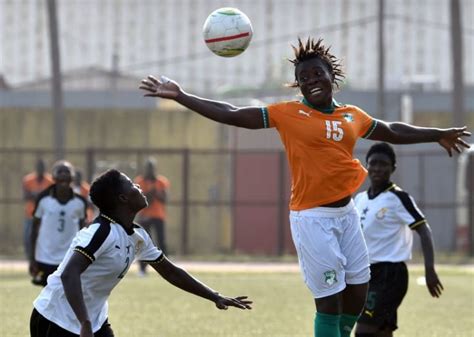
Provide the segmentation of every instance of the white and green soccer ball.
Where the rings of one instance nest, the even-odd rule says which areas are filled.
[[[206,20],[203,27],[203,34],[206,45],[212,52],[219,56],[226,57],[233,57],[238,55],[245,51],[251,40],[253,33],[252,25],[248,17],[241,11],[235,8],[227,7],[215,10],[211,13]]]

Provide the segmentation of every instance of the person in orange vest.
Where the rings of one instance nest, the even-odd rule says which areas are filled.
[[[170,184],[168,179],[161,175],[157,174],[156,167],[156,161],[150,157],[145,164],[145,174],[136,176],[135,181],[140,187],[147,198],[148,202],[148,206],[138,213],[139,221],[140,223],[150,234],[153,238],[152,230],[154,232],[157,245],[165,254],[167,251],[165,236],[165,227],[166,211],[165,207],[167,200],[168,191]],[[140,275],[145,275],[147,263],[140,263]]]
[[[74,175],[72,184],[72,188],[74,192],[80,195],[87,200],[87,210],[86,225],[90,223],[94,220],[94,208],[89,196],[90,186],[90,184],[84,180],[83,179],[82,173],[80,170],[76,170]]]
[[[46,166],[43,159],[39,158],[36,163],[35,169],[36,170],[24,176],[22,180],[23,198],[25,202],[25,214],[23,236],[23,242],[25,254],[28,260],[30,256],[30,241],[33,216],[33,211],[35,207],[35,202],[38,195],[44,190],[53,184],[53,179],[51,175],[46,172]]]

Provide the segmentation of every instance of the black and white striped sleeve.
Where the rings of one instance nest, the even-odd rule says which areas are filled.
[[[417,206],[415,201],[409,194],[404,191],[400,190],[393,190],[392,192],[397,196],[400,201],[399,206],[397,210],[397,214],[403,223],[407,225],[412,229],[414,229],[418,226],[426,222],[425,216],[423,214]]]
[[[109,244],[111,241],[109,238],[111,232],[111,228],[109,223],[95,223],[77,233],[77,238],[76,236],[77,242],[74,251],[78,252],[82,254],[89,259],[91,263],[95,261],[95,259],[108,249]]]

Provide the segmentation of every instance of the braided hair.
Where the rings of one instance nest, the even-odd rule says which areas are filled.
[[[298,36],[298,47],[292,46],[295,55],[295,59],[289,59],[287,60],[295,65],[295,81],[287,86],[294,87],[300,87],[296,78],[296,67],[301,63],[308,60],[318,58],[326,64],[330,72],[333,76],[333,83],[338,89],[345,76],[342,67],[341,60],[331,53],[330,52],[330,47],[325,47],[321,38],[316,43],[314,39],[309,36],[305,44]]]

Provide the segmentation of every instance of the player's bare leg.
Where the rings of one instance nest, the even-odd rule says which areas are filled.
[[[349,337],[364,307],[367,295],[368,287],[368,283],[361,284],[348,284],[342,292],[342,301],[343,305],[342,312],[340,320],[340,331],[341,337]]]
[[[354,315],[358,316],[362,311],[366,300],[368,287],[368,283],[363,283],[365,284],[351,285],[348,284],[342,292],[342,299],[343,303],[342,312],[344,314]]]
[[[338,315],[342,313],[342,292],[329,296],[315,299],[316,310],[321,313],[334,315]]]

